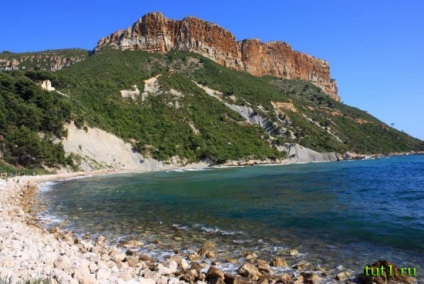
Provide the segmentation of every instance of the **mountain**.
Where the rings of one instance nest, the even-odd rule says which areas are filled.
[[[191,18],[180,21],[167,20],[159,14],[147,14],[137,25],[100,41],[95,51],[79,62],[57,71],[20,69],[0,72],[0,170],[5,163],[20,168],[50,168],[60,166],[86,170],[104,168],[130,169],[155,168],[167,164],[184,164],[203,160],[215,163],[252,163],[257,162],[280,163],[285,157],[301,161],[342,159],[353,156],[352,151],[363,155],[424,150],[424,142],[388,126],[368,113],[342,103],[314,81],[296,76],[302,72],[294,70],[289,72],[293,79],[282,78],[278,76],[251,74],[235,65],[228,69],[223,62],[217,62],[223,49],[215,48],[217,57],[203,56],[199,50],[185,50],[181,47],[205,46],[204,42],[192,46],[178,43],[183,26],[193,28],[192,23],[206,25],[201,30],[216,30],[224,35],[228,33],[215,25]],[[164,20],[174,36],[172,45],[164,45],[168,49],[157,52],[138,50],[152,37],[145,25],[152,17]],[[123,48],[122,44],[132,31],[136,35],[150,34],[145,38],[140,37],[135,41],[141,43],[139,48]],[[186,43],[200,38],[200,34],[192,37]],[[288,64],[281,61],[273,66]],[[135,33],[138,27],[141,33]]]
[[[107,48],[126,50],[136,50],[160,53],[165,53],[176,50],[200,54],[228,68],[245,71],[255,76],[269,75],[286,79],[296,79],[307,80],[318,86],[328,95],[336,100],[340,100],[335,80],[330,78],[330,68],[327,62],[303,53],[295,51],[285,42],[273,42],[263,43],[256,39],[248,39],[236,42],[234,35],[215,24],[192,17],[187,17],[180,21],[168,19],[160,13],[148,13],[126,30],[120,30],[100,40],[95,50]]]

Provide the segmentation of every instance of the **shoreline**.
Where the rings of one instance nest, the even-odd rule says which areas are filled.
[[[304,277],[309,278],[320,277],[310,273],[303,276],[299,273],[291,275],[284,273],[275,274],[268,263],[273,260],[262,261],[258,260],[263,269],[259,271],[257,261],[255,266],[246,260],[243,272],[232,275],[226,274],[215,266],[219,264],[213,261],[215,244],[207,242],[200,248],[193,248],[190,255],[175,254],[162,261],[134,252],[140,240],[129,240],[124,244],[125,252],[106,244],[107,240],[101,235],[94,240],[76,236],[71,232],[63,231],[57,227],[46,229],[41,223],[37,216],[34,197],[41,186],[47,182],[58,181],[95,176],[131,173],[137,173],[133,171],[106,171],[67,173],[37,176],[22,176],[9,178],[7,182],[0,180],[0,202],[5,205],[0,210],[0,276],[0,280],[9,280],[5,283],[18,283],[30,280],[48,280],[52,283],[144,283],[148,284],[159,283],[207,283],[219,280],[224,281],[248,281],[240,283],[257,283],[261,279],[267,279],[276,281],[281,278],[290,281],[303,281]],[[287,265],[284,260],[277,258],[280,263],[275,267]],[[164,170],[193,169],[192,166]],[[211,264],[205,263],[206,258]]]
[[[287,267],[284,260],[279,257],[265,261],[247,257],[242,267],[246,266],[244,270],[240,268],[237,275],[226,274],[213,265],[203,262],[205,258],[213,259],[213,252],[214,244],[205,243],[201,249],[193,248],[194,253],[188,256],[176,254],[163,261],[159,261],[146,255],[139,255],[132,250],[136,248],[138,240],[129,240],[126,247],[128,251],[124,252],[107,245],[104,237],[100,236],[95,240],[75,237],[71,232],[63,231],[56,227],[47,230],[40,224],[40,220],[34,215],[34,197],[41,186],[47,182],[106,175],[133,173],[143,173],[149,171],[135,171],[101,170],[102,171],[67,173],[37,176],[24,176],[11,178],[6,182],[0,179],[0,202],[5,205],[0,209],[0,249],[2,253],[0,257],[0,280],[9,279],[11,284],[30,279],[48,279],[53,283],[210,283],[260,283],[259,280],[271,282],[279,281],[283,283],[318,283],[325,279],[326,283],[350,283],[356,277],[349,271],[344,271],[329,278],[328,271],[315,271],[300,269],[295,273],[289,274],[277,269],[280,273],[275,273],[278,266]],[[194,167],[188,165],[184,167],[171,167],[160,170],[172,170],[210,168],[220,168],[220,166]],[[248,165],[280,165],[295,164],[295,161],[287,161],[287,163],[247,164]],[[240,167],[244,165],[224,165],[224,167]],[[275,266],[271,268],[273,261]]]

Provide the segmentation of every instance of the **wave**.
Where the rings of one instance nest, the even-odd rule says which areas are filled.
[[[192,226],[195,228],[201,229],[200,230],[208,233],[226,235],[235,235],[239,234],[244,235],[244,232],[242,231],[234,231],[224,230],[217,227],[205,226],[207,225],[200,224],[196,224]]]
[[[173,224],[172,226],[173,228],[177,228],[179,230],[188,230],[188,226],[186,226],[179,224]]]
[[[211,170],[208,168],[179,168],[181,169],[168,170],[164,172],[169,173],[176,173],[191,172],[195,172],[206,171]]]
[[[49,181],[44,183],[43,183],[38,186],[38,191],[42,193],[48,192],[52,190],[53,190],[54,186],[58,184],[59,183],[61,182],[53,181]]]

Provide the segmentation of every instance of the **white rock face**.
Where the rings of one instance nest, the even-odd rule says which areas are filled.
[[[158,80],[158,78],[162,75],[160,74],[156,76],[148,79],[144,81],[145,85],[144,86],[144,91],[142,94],[142,101],[145,101],[148,96],[151,95],[156,95],[161,94],[160,86]]]
[[[49,80],[46,80],[42,81],[40,85],[43,90],[51,91],[55,91],[55,89],[52,85],[51,81]]]
[[[317,162],[336,161],[338,160],[337,155],[334,153],[320,153],[308,148],[302,146],[298,144],[285,144],[284,148],[285,147],[290,161],[303,163],[310,162]]]
[[[195,168],[203,168],[210,165],[209,161],[185,165],[181,167],[183,161],[179,160],[171,160],[169,165],[162,162],[151,158],[144,157],[134,150],[131,144],[112,134],[100,129],[87,127],[86,130],[77,128],[73,123],[64,125],[68,132],[68,136],[61,141],[63,145],[66,154],[68,155],[72,153],[76,156],[81,158],[79,167],[82,171],[105,170],[143,171],[141,172],[173,169],[178,167]]]
[[[127,90],[121,90],[120,92],[122,97],[126,98],[129,97],[134,100],[140,95],[140,91],[137,86],[138,85],[133,85],[131,89]]]
[[[153,159],[145,158],[137,152],[133,151],[132,146],[116,136],[98,128],[86,128],[89,130],[79,129],[72,123],[65,126],[68,132],[68,136],[62,141],[66,154],[74,153],[74,155],[78,155],[82,158],[81,161],[80,169],[86,171],[102,169],[134,170],[139,171],[158,170],[164,168],[163,163]]]
[[[251,107],[233,104],[229,104],[221,99],[222,93],[216,90],[214,90],[206,86],[204,86],[193,81],[197,86],[201,88],[209,95],[217,99],[221,102],[227,107],[238,113],[248,122],[259,126],[263,128],[268,134],[272,134],[275,129],[269,119],[256,113]]]

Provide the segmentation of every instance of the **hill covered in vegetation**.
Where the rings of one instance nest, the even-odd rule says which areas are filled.
[[[59,141],[67,135],[62,125],[73,120],[78,127],[97,127],[112,133],[133,145],[133,149],[144,156],[166,161],[176,157],[184,163],[197,161],[207,158],[219,163],[231,160],[250,159],[276,159],[286,157],[284,143],[297,143],[316,151],[342,153],[349,151],[365,154],[399,152],[424,149],[424,142],[414,138],[387,125],[365,112],[332,99],[319,88],[311,83],[299,80],[288,80],[269,76],[255,77],[245,72],[228,69],[198,54],[176,51],[165,54],[155,54],[139,51],[101,50],[78,63],[55,72],[47,71],[9,71],[0,73],[0,148],[5,163],[26,167],[72,165],[76,157],[66,155]],[[59,92],[43,90],[40,85],[48,79]]]

